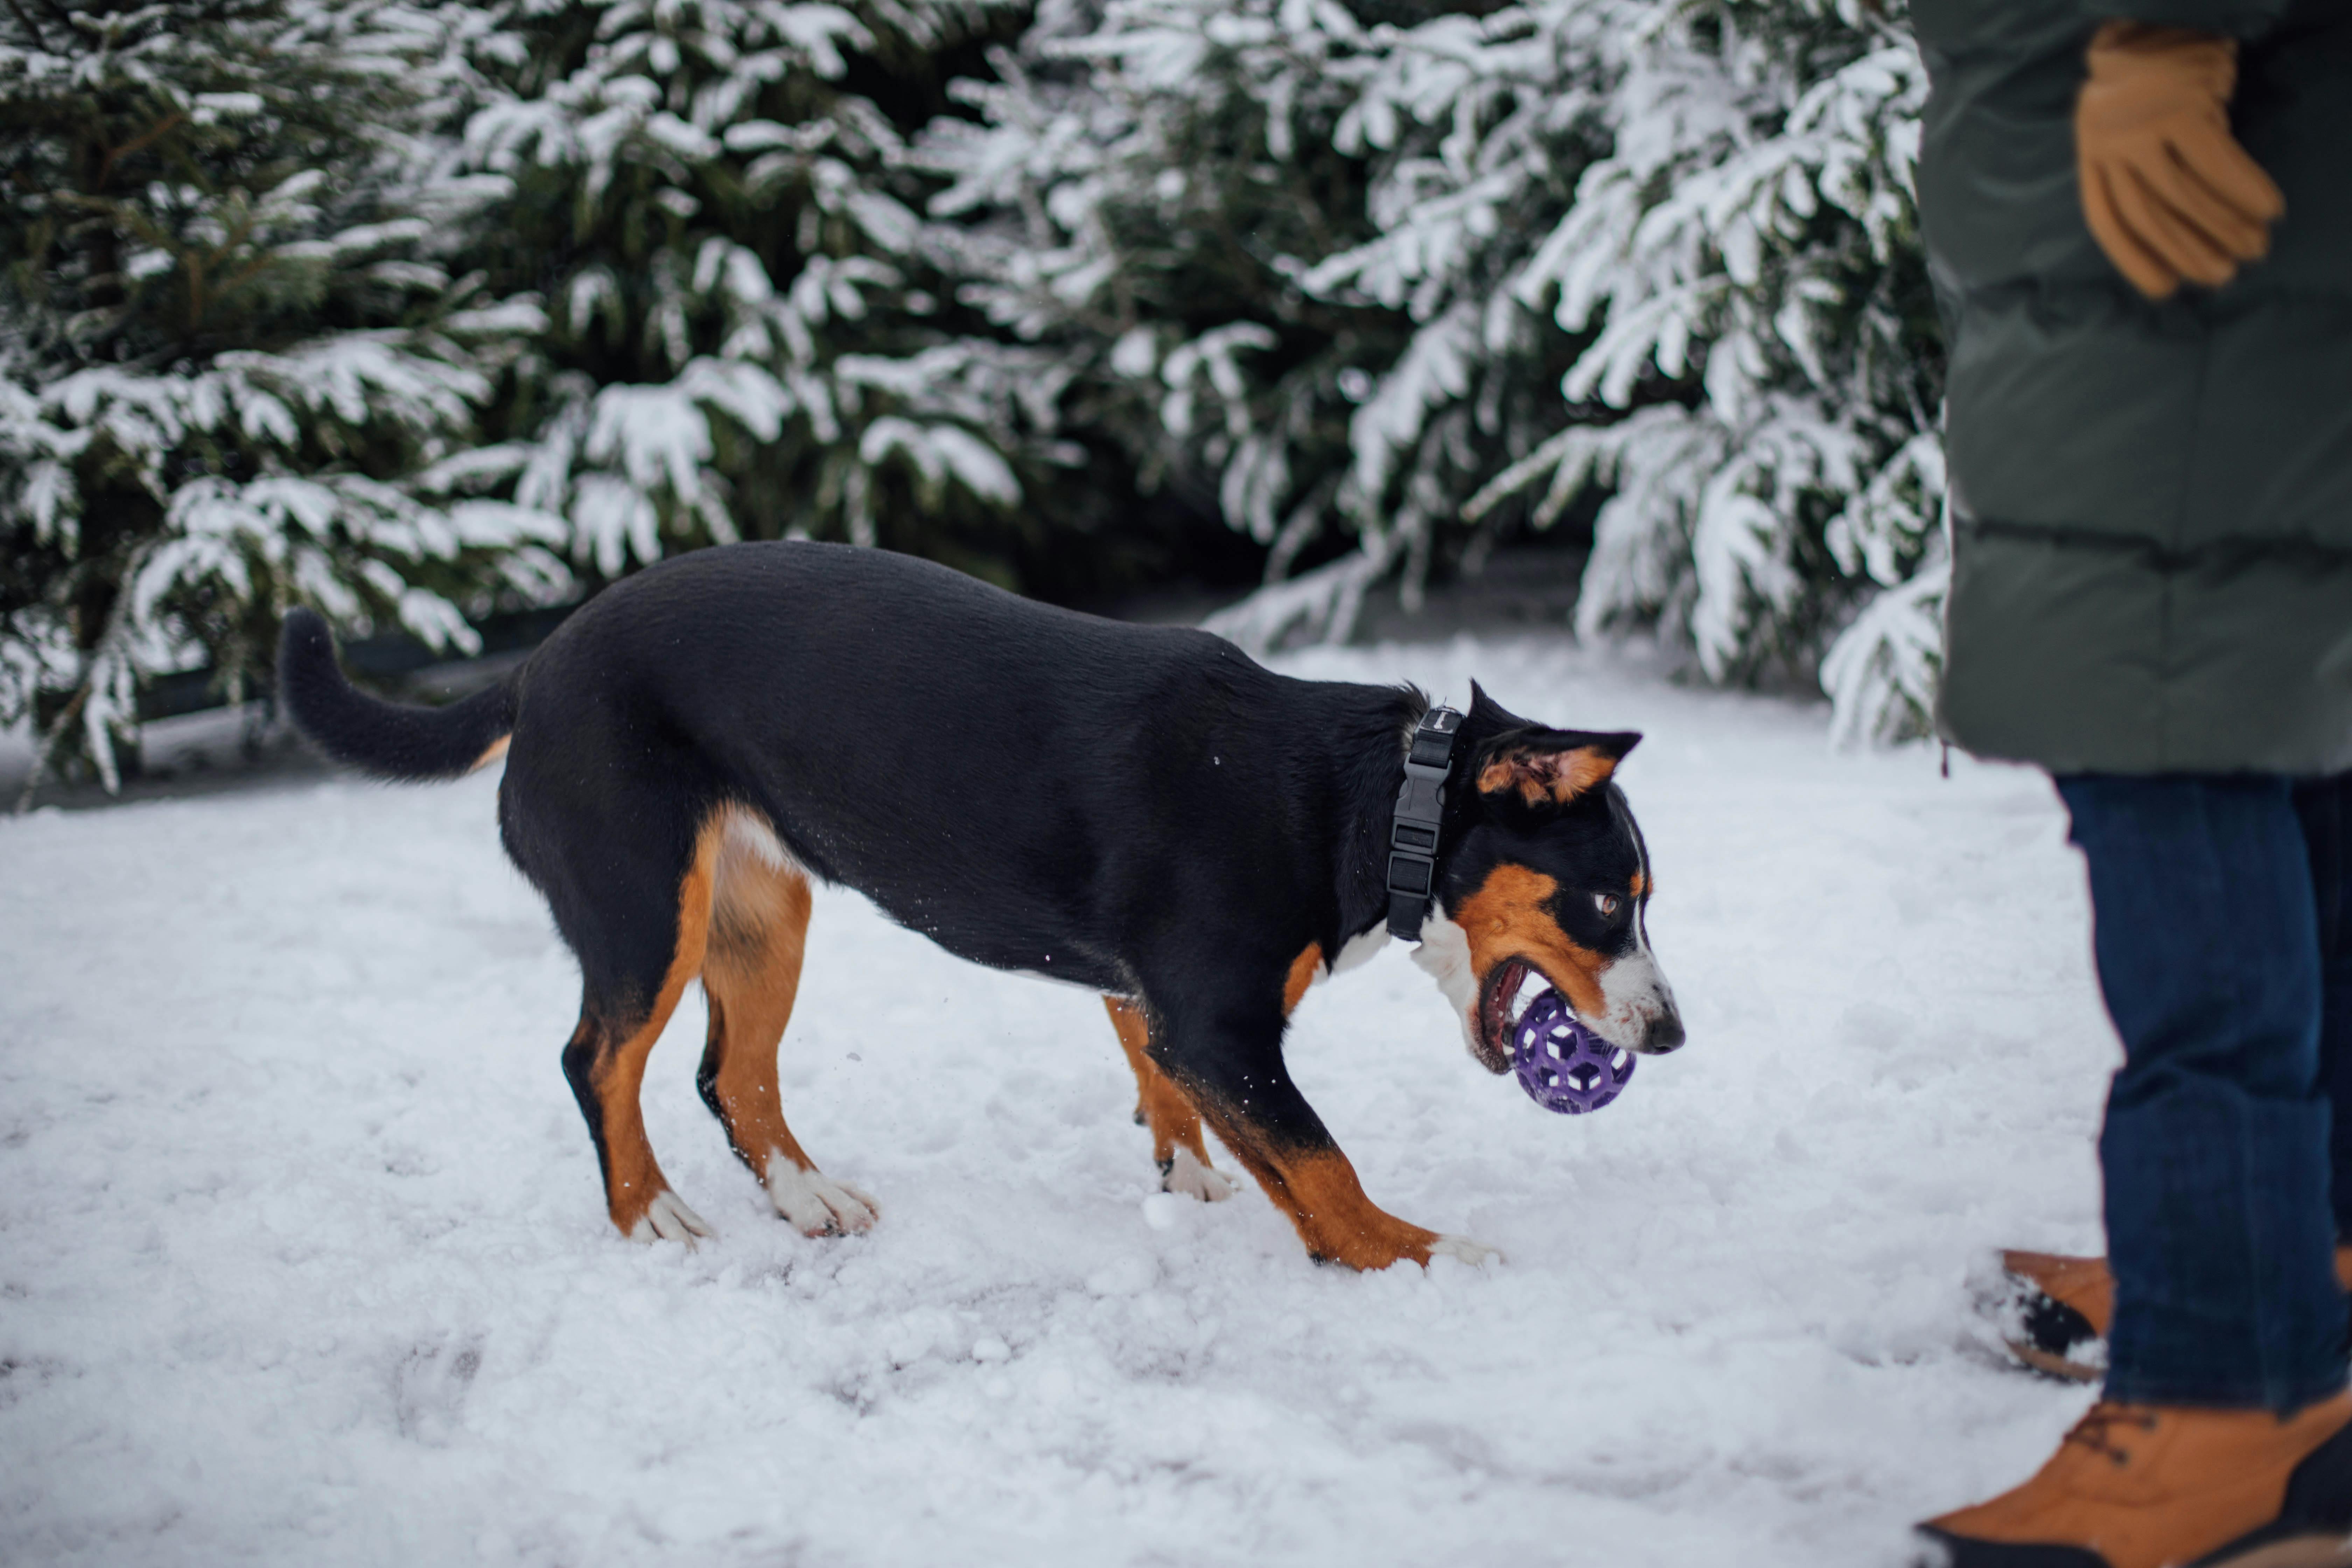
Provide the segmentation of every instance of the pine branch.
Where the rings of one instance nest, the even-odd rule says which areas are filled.
[[[89,188],[89,194],[96,195],[105,189],[118,159],[136,154],[176,129],[187,117],[184,111],[175,110],[146,132],[118,147],[106,150]]]
[[[85,704],[92,689],[92,676],[86,675],[71,699],[45,732],[35,755],[24,786],[13,809],[13,815],[22,816],[29,811],[38,787],[46,776],[49,763],[66,731]]]
[[[37,47],[45,52],[49,52],[49,46],[46,37],[36,21],[25,9],[19,0],[7,0],[10,10],[30,36]]]

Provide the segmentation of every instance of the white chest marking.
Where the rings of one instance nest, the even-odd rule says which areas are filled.
[[[1410,953],[1414,963],[1432,976],[1452,1005],[1464,1032],[1465,1042],[1475,1057],[1480,1056],[1477,1026],[1479,980],[1474,970],[1466,932],[1434,908],[1424,921],[1421,941]]]
[[[1384,921],[1345,942],[1336,958],[1328,964],[1326,973],[1335,976],[1348,972],[1368,962],[1384,947],[1389,940],[1387,926]]]

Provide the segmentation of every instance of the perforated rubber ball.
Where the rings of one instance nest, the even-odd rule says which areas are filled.
[[[1632,1078],[1635,1064],[1633,1054],[1601,1039],[1576,1020],[1560,994],[1548,988],[1529,1005],[1513,1029],[1513,1058],[1517,1079],[1530,1098],[1549,1110],[1564,1114],[1581,1114],[1604,1108],[1617,1099]]]

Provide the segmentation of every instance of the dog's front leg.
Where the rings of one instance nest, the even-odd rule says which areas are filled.
[[[1291,1219],[1314,1258],[1360,1269],[1381,1269],[1404,1259],[1425,1266],[1433,1254],[1447,1254],[1475,1264],[1494,1249],[1464,1238],[1440,1235],[1391,1215],[1369,1200],[1352,1166],[1288,1075],[1282,1055],[1283,1010],[1272,996],[1264,1006],[1207,1005],[1174,1012],[1154,1009],[1166,1026],[1151,1030],[1151,1054],[1157,1065],[1181,1083],[1212,1129]]]

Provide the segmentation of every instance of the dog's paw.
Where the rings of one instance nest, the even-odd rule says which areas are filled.
[[[1504,1261],[1505,1256],[1501,1249],[1465,1237],[1441,1235],[1428,1245],[1431,1257],[1446,1256],[1475,1268],[1488,1260]]]
[[[862,1233],[871,1228],[878,1217],[878,1204],[869,1195],[848,1184],[835,1182],[816,1170],[803,1168],[781,1153],[770,1159],[765,1184],[776,1212],[808,1237]]]
[[[708,1237],[714,1235],[709,1226],[672,1192],[665,1190],[656,1195],[628,1233],[630,1240],[648,1245],[657,1239],[682,1242],[691,1250],[698,1237]]]
[[[1161,1186],[1163,1191],[1209,1203],[1221,1202],[1230,1198],[1235,1190],[1233,1182],[1220,1172],[1203,1163],[1188,1149],[1180,1146],[1174,1150],[1168,1167],[1163,1173]]]

